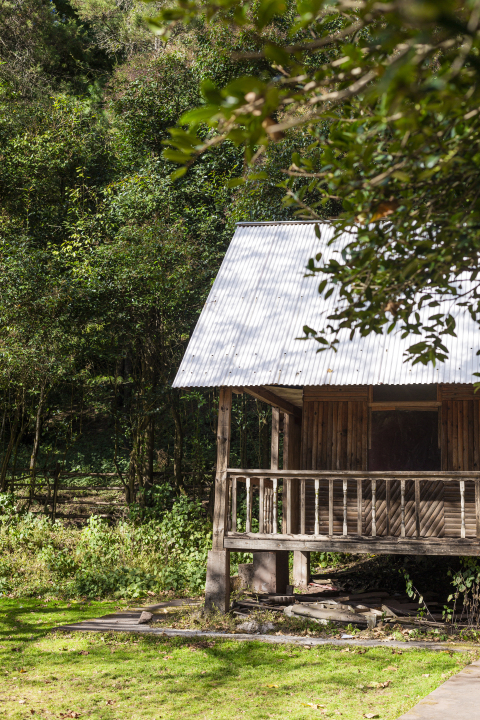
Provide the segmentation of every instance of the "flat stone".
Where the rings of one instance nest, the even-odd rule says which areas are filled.
[[[241,624],[237,626],[237,630],[247,633],[255,633],[260,632],[260,627],[258,623],[254,621],[246,621]]]
[[[268,622],[266,623],[261,625],[258,631],[262,634],[264,634],[276,630],[275,626],[272,622]]]
[[[452,677],[423,699],[409,711],[401,716],[398,720],[475,720],[480,717],[480,661],[476,661]]]
[[[145,611],[143,611],[140,616],[137,622],[137,624],[145,624],[149,623],[152,619],[153,618],[153,614],[149,612]]]

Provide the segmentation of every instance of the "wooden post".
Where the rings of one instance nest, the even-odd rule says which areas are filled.
[[[310,552],[298,551],[294,551],[293,576],[293,581],[295,586],[306,587],[310,580]]]
[[[301,422],[293,416],[284,414],[284,432],[283,465],[284,469],[300,469],[301,463]],[[284,480],[283,491],[283,533],[292,534],[298,533],[299,522],[299,483],[294,480]]]
[[[421,495],[420,480],[416,479],[414,482],[415,488],[415,519],[416,537],[420,538],[421,527],[420,526],[420,503]]]
[[[301,469],[301,425],[298,419],[285,415],[284,420],[284,468],[290,470]],[[295,480],[290,480],[286,484],[289,491],[284,499],[284,505],[289,511],[291,519],[290,526],[283,531],[294,534],[300,532],[300,519],[299,515],[301,498],[301,483]],[[293,584],[297,586],[304,586],[308,584],[310,577],[310,552],[294,551],[293,574]]]
[[[279,551],[277,552],[253,552],[253,559],[253,589],[258,592],[265,592],[281,594],[285,594],[289,579],[288,556],[288,551]],[[270,464],[272,470],[279,470],[280,414],[280,408],[272,407],[271,457]],[[262,496],[265,492],[264,481],[261,477],[260,482],[260,519],[262,516]],[[274,490],[272,494],[274,504],[278,502],[278,497],[275,480]],[[266,531],[261,519],[259,523],[260,532]],[[276,523],[277,512],[275,507],[273,511],[274,523]],[[276,524],[272,532],[277,532]]]
[[[231,427],[231,414],[232,392],[231,388],[221,388],[220,392],[217,437],[217,463],[215,483],[215,500],[213,524],[213,549],[208,553],[205,599],[205,610],[217,609],[221,612],[228,612],[230,603],[230,554],[223,546],[225,532],[228,526],[227,516],[228,508],[227,473],[230,451]]]

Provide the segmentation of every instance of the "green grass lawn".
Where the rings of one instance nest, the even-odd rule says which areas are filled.
[[[116,634],[90,634],[51,632],[56,625],[99,616],[126,605],[118,602],[67,603],[0,599],[0,717],[91,718],[97,720],[196,718],[218,720],[259,720],[265,718],[305,720],[321,716],[354,720],[370,715],[393,720],[478,655],[480,651],[459,654],[413,650],[395,651],[391,648],[355,649],[328,647],[309,649],[285,645],[274,646],[255,642],[190,640]]]

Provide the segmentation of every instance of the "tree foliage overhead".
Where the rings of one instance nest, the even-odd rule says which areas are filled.
[[[319,292],[330,295],[335,285],[341,299],[328,328],[306,329],[307,334],[318,338],[322,349],[332,348],[341,327],[362,334],[397,331],[414,336],[408,359],[426,364],[447,358],[446,336],[455,334],[455,320],[449,311],[438,312],[437,295],[451,297],[477,320],[480,310],[477,285],[480,207],[479,199],[480,3],[476,0],[379,0],[344,1],[300,0],[295,4],[277,0],[193,2],[165,6],[151,24],[163,38],[178,32],[180,27],[204,17],[212,24],[228,27],[231,32],[249,34],[252,48],[233,51],[233,59],[243,62],[264,62],[271,68],[270,78],[250,71],[219,88],[206,80],[202,86],[203,104],[184,115],[172,132],[164,157],[182,165],[175,176],[179,177],[202,154],[228,140],[243,148],[250,171],[244,179],[260,183],[268,178],[268,161],[261,160],[272,144],[288,148],[282,169],[285,204],[296,207],[299,216],[315,218],[324,216],[326,206],[339,206],[336,238],[344,229],[356,227],[347,246],[342,246],[339,260],[323,261],[320,254],[309,262],[309,270],[320,275]],[[458,281],[462,273],[472,281],[467,293]],[[422,305],[433,308],[427,316],[417,314]]]

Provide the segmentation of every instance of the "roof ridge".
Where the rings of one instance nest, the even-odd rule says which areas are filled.
[[[323,219],[321,220],[297,220],[263,221],[240,221],[236,222],[236,225],[243,226],[253,226],[276,225],[287,225],[310,224],[326,224],[332,221],[328,219]]]

